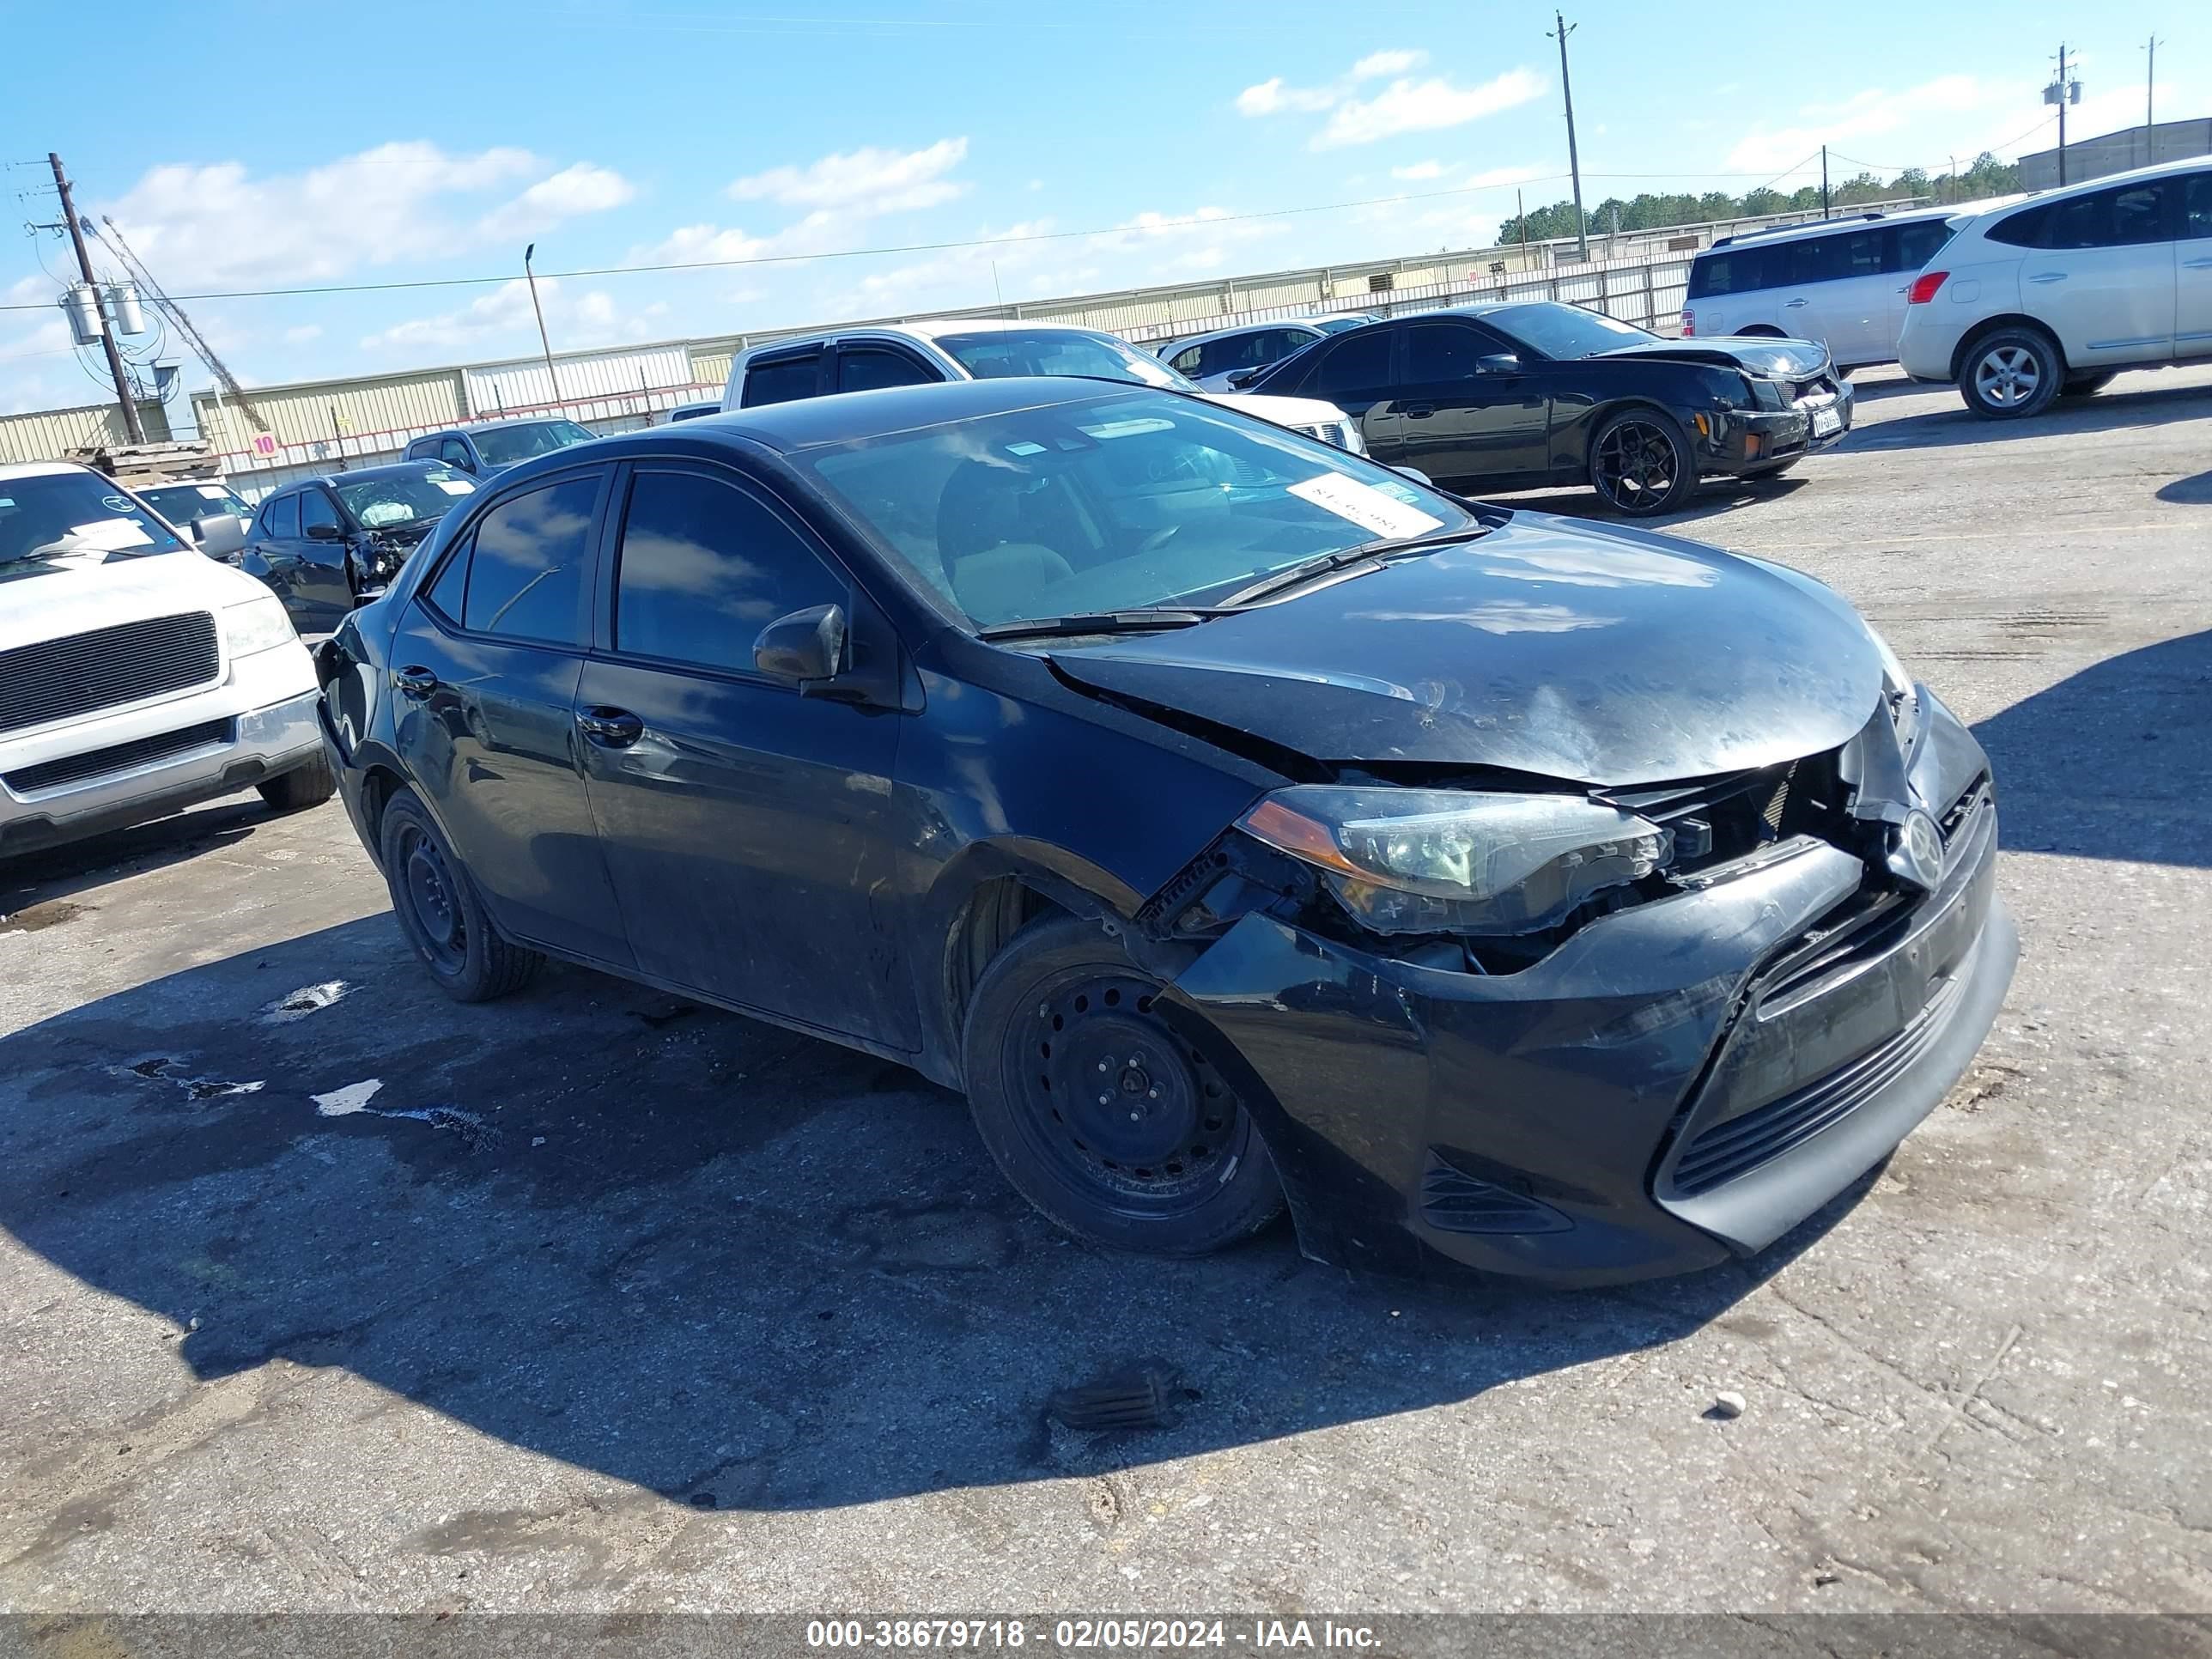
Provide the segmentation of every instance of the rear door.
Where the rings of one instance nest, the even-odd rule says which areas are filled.
[[[1546,470],[1551,402],[1541,363],[1524,359],[1517,372],[1482,367],[1485,359],[1516,353],[1514,345],[1472,321],[1443,319],[1403,324],[1398,410],[1401,431],[1396,464],[1415,467],[1449,490],[1471,490]]]
[[[628,474],[592,657],[585,665],[577,700],[593,814],[640,970],[659,980],[823,1030],[910,1050],[917,1042],[911,977],[878,915],[875,897],[895,874],[888,823],[900,714],[812,696],[755,668],[753,642],[764,625],[798,609],[832,603],[855,615],[856,594],[848,577],[817,538],[758,481],[704,462],[641,461]]]
[[[2212,356],[2212,169],[2184,175],[2170,182],[2179,210],[2176,246],[2176,351],[2179,357],[2198,359]]]
[[[2173,356],[2176,329],[2176,246],[2167,213],[2172,180],[2153,179],[2051,202],[2041,214],[2036,246],[2025,249],[2019,278],[2025,309],[2051,326],[2071,369],[2166,362]]]
[[[747,363],[741,391],[740,407],[756,407],[820,395],[824,390],[824,370],[830,354],[822,346],[816,344],[757,356]]]
[[[1787,245],[1790,291],[1784,299],[1780,326],[1790,336],[1816,340],[1826,345],[1833,360],[1842,367],[1868,362],[1892,355],[1889,334],[1891,283],[1886,272],[1887,228],[1867,222],[1860,228],[1796,240]]]
[[[306,570],[301,524],[300,493],[296,489],[279,492],[264,501],[240,558],[240,567],[264,581],[283,602],[296,629],[303,633],[330,631],[327,626],[318,628],[310,571]]]
[[[496,495],[462,532],[403,619],[392,646],[397,748],[497,921],[518,938],[622,969],[631,965],[629,947],[586,794],[574,700],[588,635],[594,551],[611,468],[580,467]]]

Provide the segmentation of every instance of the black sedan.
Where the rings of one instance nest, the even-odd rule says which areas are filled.
[[[303,479],[265,497],[234,562],[267,584],[282,599],[297,631],[303,635],[329,633],[354,607],[382,592],[407,556],[454,505],[477,489],[475,480],[442,464],[414,460]]]
[[[1326,1261],[1401,1267],[1448,1261],[1566,1283],[1694,1269],[1763,1248],[1888,1153],[1966,1067],[2007,988],[2017,945],[1992,888],[1996,823],[1987,761],[1968,732],[1833,592],[1791,570],[1664,537],[1462,503],[1343,452],[1177,392],[1063,380],[994,380],[787,403],[623,434],[517,468],[448,519],[381,601],[354,613],[318,655],[325,735],[357,832],[388,880],[401,930],[436,983],[464,1001],[512,992],[550,954],[894,1058],[969,1096],[982,1137],[1012,1183],[1070,1231],[1109,1246],[1190,1254],[1244,1237],[1288,1205],[1307,1251]]]
[[[1543,301],[1468,306],[1370,325],[1313,345],[1243,383],[1240,390],[1328,398],[1358,421],[1370,456],[1387,465],[1417,469],[1455,493],[1477,494],[1589,482],[1612,509],[1640,517],[1681,507],[1702,476],[1769,477],[1839,440],[1851,422],[1852,393],[1819,343],[1760,337],[1670,340],[1582,307]]]

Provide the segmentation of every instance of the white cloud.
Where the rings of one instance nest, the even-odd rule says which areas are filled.
[[[1422,181],[1439,179],[1452,169],[1435,160],[1425,160],[1417,163],[1390,168],[1390,177],[1401,181]]]
[[[578,162],[536,183],[481,221],[476,229],[479,238],[494,243],[540,234],[565,220],[624,205],[636,196],[635,186],[617,172],[587,162]]]
[[[172,291],[195,287],[328,281],[363,264],[380,264],[437,247],[453,235],[441,222],[444,199],[480,191],[528,174],[543,165],[526,150],[503,147],[455,156],[426,142],[386,143],[303,172],[256,176],[241,162],[159,166],[149,170],[120,199],[100,209],[115,218],[136,252]]]
[[[922,149],[908,152],[872,147],[828,155],[803,167],[787,166],[738,179],[728,187],[728,195],[738,200],[769,200],[786,204],[868,216],[937,205],[966,192],[966,183],[945,177],[965,159],[969,141],[964,137],[941,140]]]
[[[381,354],[467,349],[490,350],[535,343],[535,318],[526,281],[514,278],[458,310],[410,319],[362,338],[362,350]],[[605,290],[572,291],[559,278],[540,277],[538,286],[548,330],[558,351],[641,341],[665,331],[666,304],[625,305]]]
[[[297,345],[309,343],[321,337],[325,331],[320,325],[311,324],[291,327],[285,330],[282,337],[286,343]]]
[[[1826,143],[1832,147],[1911,132],[1959,128],[1960,116],[1976,129],[1987,125],[1981,115],[2006,98],[2008,88],[1966,74],[1952,74],[1899,91],[1868,88],[1839,102],[1810,104],[1799,112],[1798,123],[1780,128],[1753,127],[1729,151],[1723,165],[1731,171],[1761,172],[1794,167]]]
[[[1316,112],[1329,109],[1348,95],[1358,82],[1407,73],[1426,61],[1428,53],[1419,50],[1390,49],[1376,52],[1358,60],[1346,75],[1328,85],[1310,88],[1290,87],[1279,76],[1243,89],[1234,102],[1238,112],[1248,117],[1261,117],[1289,111]]]
[[[1404,133],[1447,129],[1528,102],[1542,94],[1546,84],[1540,75],[1517,67],[1474,88],[1462,88],[1442,77],[1395,80],[1370,100],[1349,100],[1336,106],[1327,125],[1310,143],[1316,150],[1376,142]]]

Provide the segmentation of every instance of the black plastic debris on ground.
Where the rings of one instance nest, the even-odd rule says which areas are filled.
[[[1046,1418],[1072,1431],[1103,1431],[1170,1428],[1176,1425],[1185,1405],[1200,1398],[1196,1391],[1181,1386],[1177,1370],[1163,1361],[1146,1361],[1102,1376],[1091,1382],[1055,1391],[1046,1404]]]

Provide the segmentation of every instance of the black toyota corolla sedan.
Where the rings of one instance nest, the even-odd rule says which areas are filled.
[[[1771,477],[1839,441],[1852,422],[1852,392],[1820,343],[1761,337],[1673,340],[1580,307],[1552,301],[1516,301],[1455,307],[1362,326],[1314,344],[1233,386],[1253,392],[1302,395],[1333,401],[1358,423],[1370,457],[1389,465],[1417,468],[1449,489],[1471,493],[1589,483],[1612,509],[1636,517],[1679,509],[1704,476]]]
[[[629,433],[517,467],[447,518],[381,600],[354,613],[319,653],[325,734],[356,829],[389,882],[399,927],[437,984],[468,1001],[515,990],[550,954],[891,1057],[969,1096],[983,1139],[1012,1185],[1070,1231],[1113,1247],[1194,1254],[1243,1237],[1287,1206],[1310,1255],[1394,1268],[1452,1263],[1574,1284],[1680,1272],[1761,1249],[1887,1155],[1967,1066],[2007,988],[2017,945],[1991,889],[1997,830],[1987,761],[1972,737],[1835,593],[1794,571],[1680,540],[1462,502],[1336,449],[1174,392],[1065,380],[1002,380],[836,395]]]

